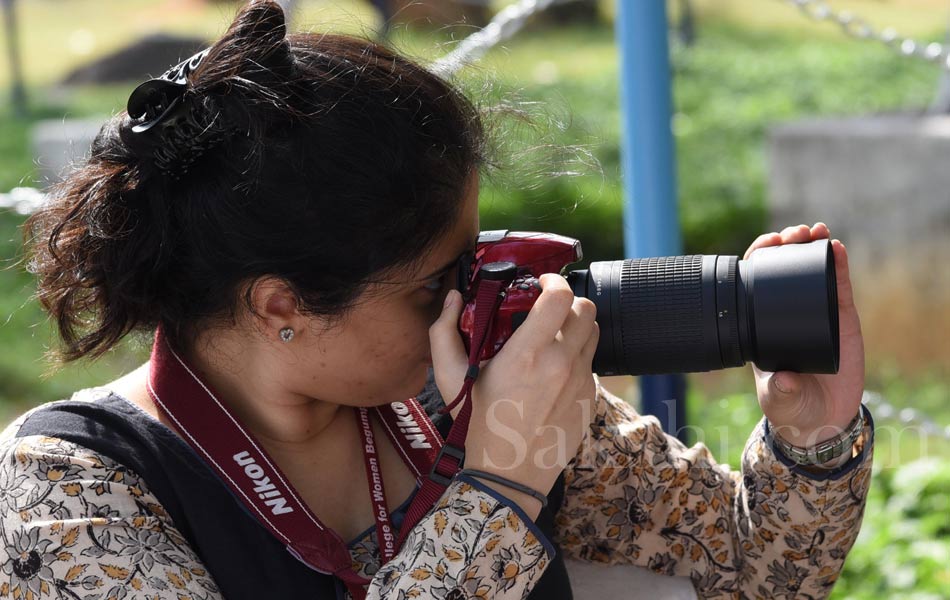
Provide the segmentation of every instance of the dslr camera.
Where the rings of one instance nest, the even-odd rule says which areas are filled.
[[[751,361],[765,371],[787,370],[811,373],[837,373],[839,361],[838,307],[834,260],[829,239],[757,249],[748,260],[722,255],[693,255],[592,262],[588,269],[567,271],[568,266],[583,259],[580,241],[551,233],[500,231],[481,232],[474,253],[461,257],[457,284],[466,302],[458,325],[470,350],[483,298],[477,291],[487,280],[500,287],[481,347],[480,361],[492,358],[524,320],[542,290],[537,278],[546,273],[559,273],[566,278],[576,296],[588,298],[596,305],[600,335],[592,370],[599,375],[633,375],[707,371],[739,366]]]

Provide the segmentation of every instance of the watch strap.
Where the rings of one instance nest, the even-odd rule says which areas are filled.
[[[794,463],[801,466],[822,465],[840,457],[851,449],[863,430],[865,422],[865,408],[861,404],[858,413],[845,429],[833,438],[823,441],[811,447],[801,447],[790,444],[774,433],[774,429],[766,418],[766,440],[775,450]]]

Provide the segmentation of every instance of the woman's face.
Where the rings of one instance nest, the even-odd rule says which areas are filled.
[[[299,342],[296,354],[304,364],[292,369],[294,374],[288,382],[295,387],[294,393],[340,405],[371,406],[405,399],[418,393],[424,387],[428,367],[431,363],[428,329],[441,313],[444,298],[455,282],[457,260],[462,254],[473,250],[479,231],[477,179],[468,188],[457,222],[435,245],[423,262],[414,271],[387,277],[385,283],[372,284],[345,318],[328,329],[317,321],[293,343]]]

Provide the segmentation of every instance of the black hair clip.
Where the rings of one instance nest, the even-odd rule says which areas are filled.
[[[192,102],[187,98],[189,77],[209,54],[209,48],[176,65],[158,78],[152,79],[138,86],[129,97],[127,108],[131,127],[119,131],[123,140],[137,155],[151,157],[153,166],[173,180],[179,180],[207,150],[217,145],[232,133],[232,129],[211,98],[203,98],[198,102]]]
[[[144,118],[144,121],[133,126],[132,132],[138,134],[146,132],[167,119],[178,108],[187,89],[188,76],[198,68],[202,61],[209,53],[210,49],[205,49],[167,71],[161,77],[150,80],[138,86],[130,95],[127,105],[127,112],[132,119]]]

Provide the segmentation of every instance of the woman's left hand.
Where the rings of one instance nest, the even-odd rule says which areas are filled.
[[[836,269],[839,318],[840,354],[838,374],[805,374],[788,371],[766,372],[753,366],[759,403],[772,428],[783,439],[794,446],[809,447],[835,436],[848,426],[858,412],[864,388],[865,365],[863,341],[859,319],[853,300],[846,248],[839,240],[833,240],[832,245]],[[830,237],[830,231],[824,223],[819,222],[810,228],[804,225],[785,228],[781,233],[770,233],[759,236],[745,253],[745,260],[758,248],[793,243],[802,243]]]

